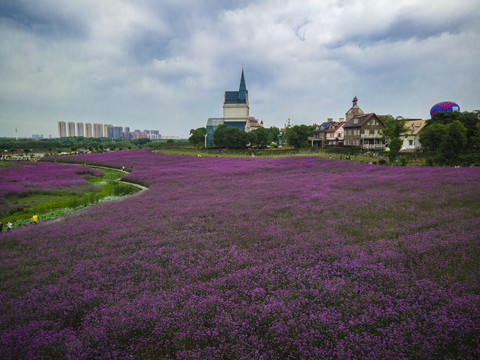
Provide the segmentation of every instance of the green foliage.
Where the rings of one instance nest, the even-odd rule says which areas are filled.
[[[277,127],[271,127],[267,129],[268,134],[267,141],[267,145],[269,145],[273,143],[273,142],[278,143],[278,138],[280,133],[280,129]]]
[[[247,140],[251,147],[252,146],[257,146],[258,142],[258,137],[256,131],[251,131],[247,133]]]
[[[247,137],[247,133],[235,127],[232,127],[223,124],[218,127],[214,133],[214,144],[221,148],[225,148],[240,149],[245,148],[248,141]]]
[[[433,124],[429,125],[420,133],[419,138],[420,142],[425,150],[434,152],[439,150],[445,133],[445,125],[438,123]]]
[[[398,137],[393,137],[395,138],[391,138],[389,145],[390,150],[388,153],[389,160],[392,161],[397,158],[397,157],[402,146],[402,140]]]
[[[459,121],[463,124],[466,129],[467,142],[466,147],[468,149],[473,149],[479,145],[480,135],[480,111],[477,110],[472,112],[438,112],[432,116],[431,120],[429,120],[429,124],[438,124],[447,125],[455,121]]]
[[[287,143],[297,149],[301,148],[305,148],[309,146],[308,141],[308,137],[312,136],[315,126],[299,125],[295,125],[295,126],[287,128],[285,134]]]
[[[451,123],[445,126],[445,133],[443,137],[442,141],[440,145],[441,163],[444,163],[448,165],[455,165],[459,164],[459,157],[467,147],[467,128],[458,120],[456,120]]]
[[[399,138],[401,134],[405,132],[408,129],[404,126],[406,121],[403,117],[399,116],[395,118],[391,115],[381,115],[380,118],[386,123],[386,128],[382,132],[384,139],[388,139]]]
[[[190,131],[190,135],[189,140],[190,144],[194,145],[195,147],[204,146],[205,142],[206,128],[204,127],[200,127],[202,128],[192,129]]]
[[[141,139],[136,139],[132,141],[133,144],[139,146],[139,145],[142,146],[150,142],[151,140],[147,138],[139,138]]]

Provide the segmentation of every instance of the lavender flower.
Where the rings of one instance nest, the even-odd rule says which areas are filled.
[[[480,357],[479,229],[480,168],[408,168],[386,167],[314,157],[278,158],[211,158],[164,155],[141,150],[75,157],[78,161],[133,169],[128,178],[152,184],[146,192],[118,201],[100,204],[54,223],[45,223],[4,234],[0,242],[0,356],[4,358],[59,357],[63,358],[264,359],[361,359],[446,358],[474,359]]]

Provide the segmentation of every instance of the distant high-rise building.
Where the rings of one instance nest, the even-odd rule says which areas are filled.
[[[82,122],[78,122],[77,125],[77,136],[85,137],[84,136],[84,124]]]
[[[92,135],[96,138],[102,138],[103,136],[103,128],[102,124],[96,123],[94,123],[93,126],[93,131],[94,135]]]
[[[129,127],[125,127],[123,133],[123,138],[128,139],[130,138],[130,129]]]
[[[73,122],[68,122],[68,136],[71,137],[75,137],[75,123]]]
[[[146,138],[147,136],[144,132],[137,129],[132,133],[131,134],[131,138],[134,139]]]
[[[104,137],[108,137],[108,129],[109,127],[113,127],[113,125],[111,124],[104,124],[103,127],[104,127],[103,134]]]
[[[114,139],[112,138],[118,139],[116,138],[121,138],[122,128],[123,127],[113,126],[109,126],[107,129],[107,137]]]
[[[88,138],[92,138],[93,134],[92,136],[92,124],[90,123],[86,123],[85,126],[85,136]]]
[[[59,138],[67,137],[66,136],[66,123],[63,121],[59,121],[58,124]]]

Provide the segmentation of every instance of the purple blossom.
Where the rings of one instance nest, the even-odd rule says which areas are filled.
[[[332,359],[478,358],[480,354],[479,230],[480,168],[428,168],[386,167],[314,157],[276,158],[213,158],[164,155],[143,150],[74,157],[80,162],[130,168],[129,178],[151,184],[147,191],[113,202],[100,204],[57,221],[24,228],[3,235],[0,244],[0,356],[6,358],[60,357],[64,358],[265,359]]]

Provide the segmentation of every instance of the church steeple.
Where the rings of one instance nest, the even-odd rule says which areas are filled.
[[[238,95],[238,99],[243,102],[245,101],[247,92],[243,66],[242,67],[242,71],[241,78]]]

